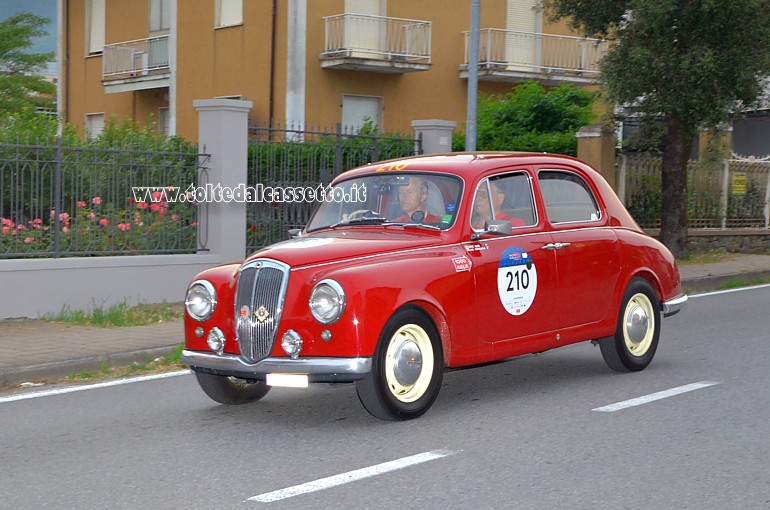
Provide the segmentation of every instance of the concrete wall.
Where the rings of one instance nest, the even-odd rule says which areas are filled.
[[[84,257],[73,258],[0,260],[0,319],[15,317],[37,317],[47,314],[57,314],[65,306],[73,310],[90,310],[94,307],[107,307],[127,300],[133,304],[144,303],[179,302],[184,300],[187,285],[198,272],[223,262],[217,255],[155,255],[149,256]]]

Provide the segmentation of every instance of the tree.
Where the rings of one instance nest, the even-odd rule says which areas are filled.
[[[0,119],[30,107],[51,107],[53,103],[53,95],[56,90],[55,85],[45,80],[39,73],[40,68],[54,59],[54,53],[27,53],[32,44],[32,38],[41,36],[46,33],[43,28],[47,25],[49,19],[29,13],[21,13],[0,22]]]
[[[591,123],[594,116],[592,106],[595,95],[585,89],[577,88],[570,84],[563,84],[548,90],[534,82],[525,82],[518,85],[504,96],[487,96],[479,98],[477,129],[477,150],[513,150],[562,153],[575,156],[577,147],[576,132],[583,126]],[[460,135],[454,142],[454,147],[464,147],[464,141]]]
[[[566,18],[573,29],[588,36],[609,38],[612,42],[609,52],[600,64],[601,78],[609,100],[638,114],[644,123],[661,123],[664,128],[662,186],[661,241],[676,255],[684,254],[687,235],[687,177],[686,168],[694,137],[700,129],[714,129],[740,111],[756,102],[765,88],[770,70],[770,0],[591,0],[543,0],[554,20]]]

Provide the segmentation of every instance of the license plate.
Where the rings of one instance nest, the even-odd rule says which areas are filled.
[[[308,376],[303,374],[266,374],[266,382],[267,386],[297,388],[308,388]]]

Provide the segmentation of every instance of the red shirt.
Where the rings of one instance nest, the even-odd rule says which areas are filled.
[[[501,220],[510,221],[513,227],[522,226],[526,226],[525,222],[521,219],[508,216],[505,212],[501,211],[495,215],[495,220]]]

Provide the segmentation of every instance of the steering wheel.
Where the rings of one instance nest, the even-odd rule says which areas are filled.
[[[362,218],[383,218],[380,214],[375,211],[367,209],[360,209],[346,215],[343,215],[343,221],[349,221]]]

